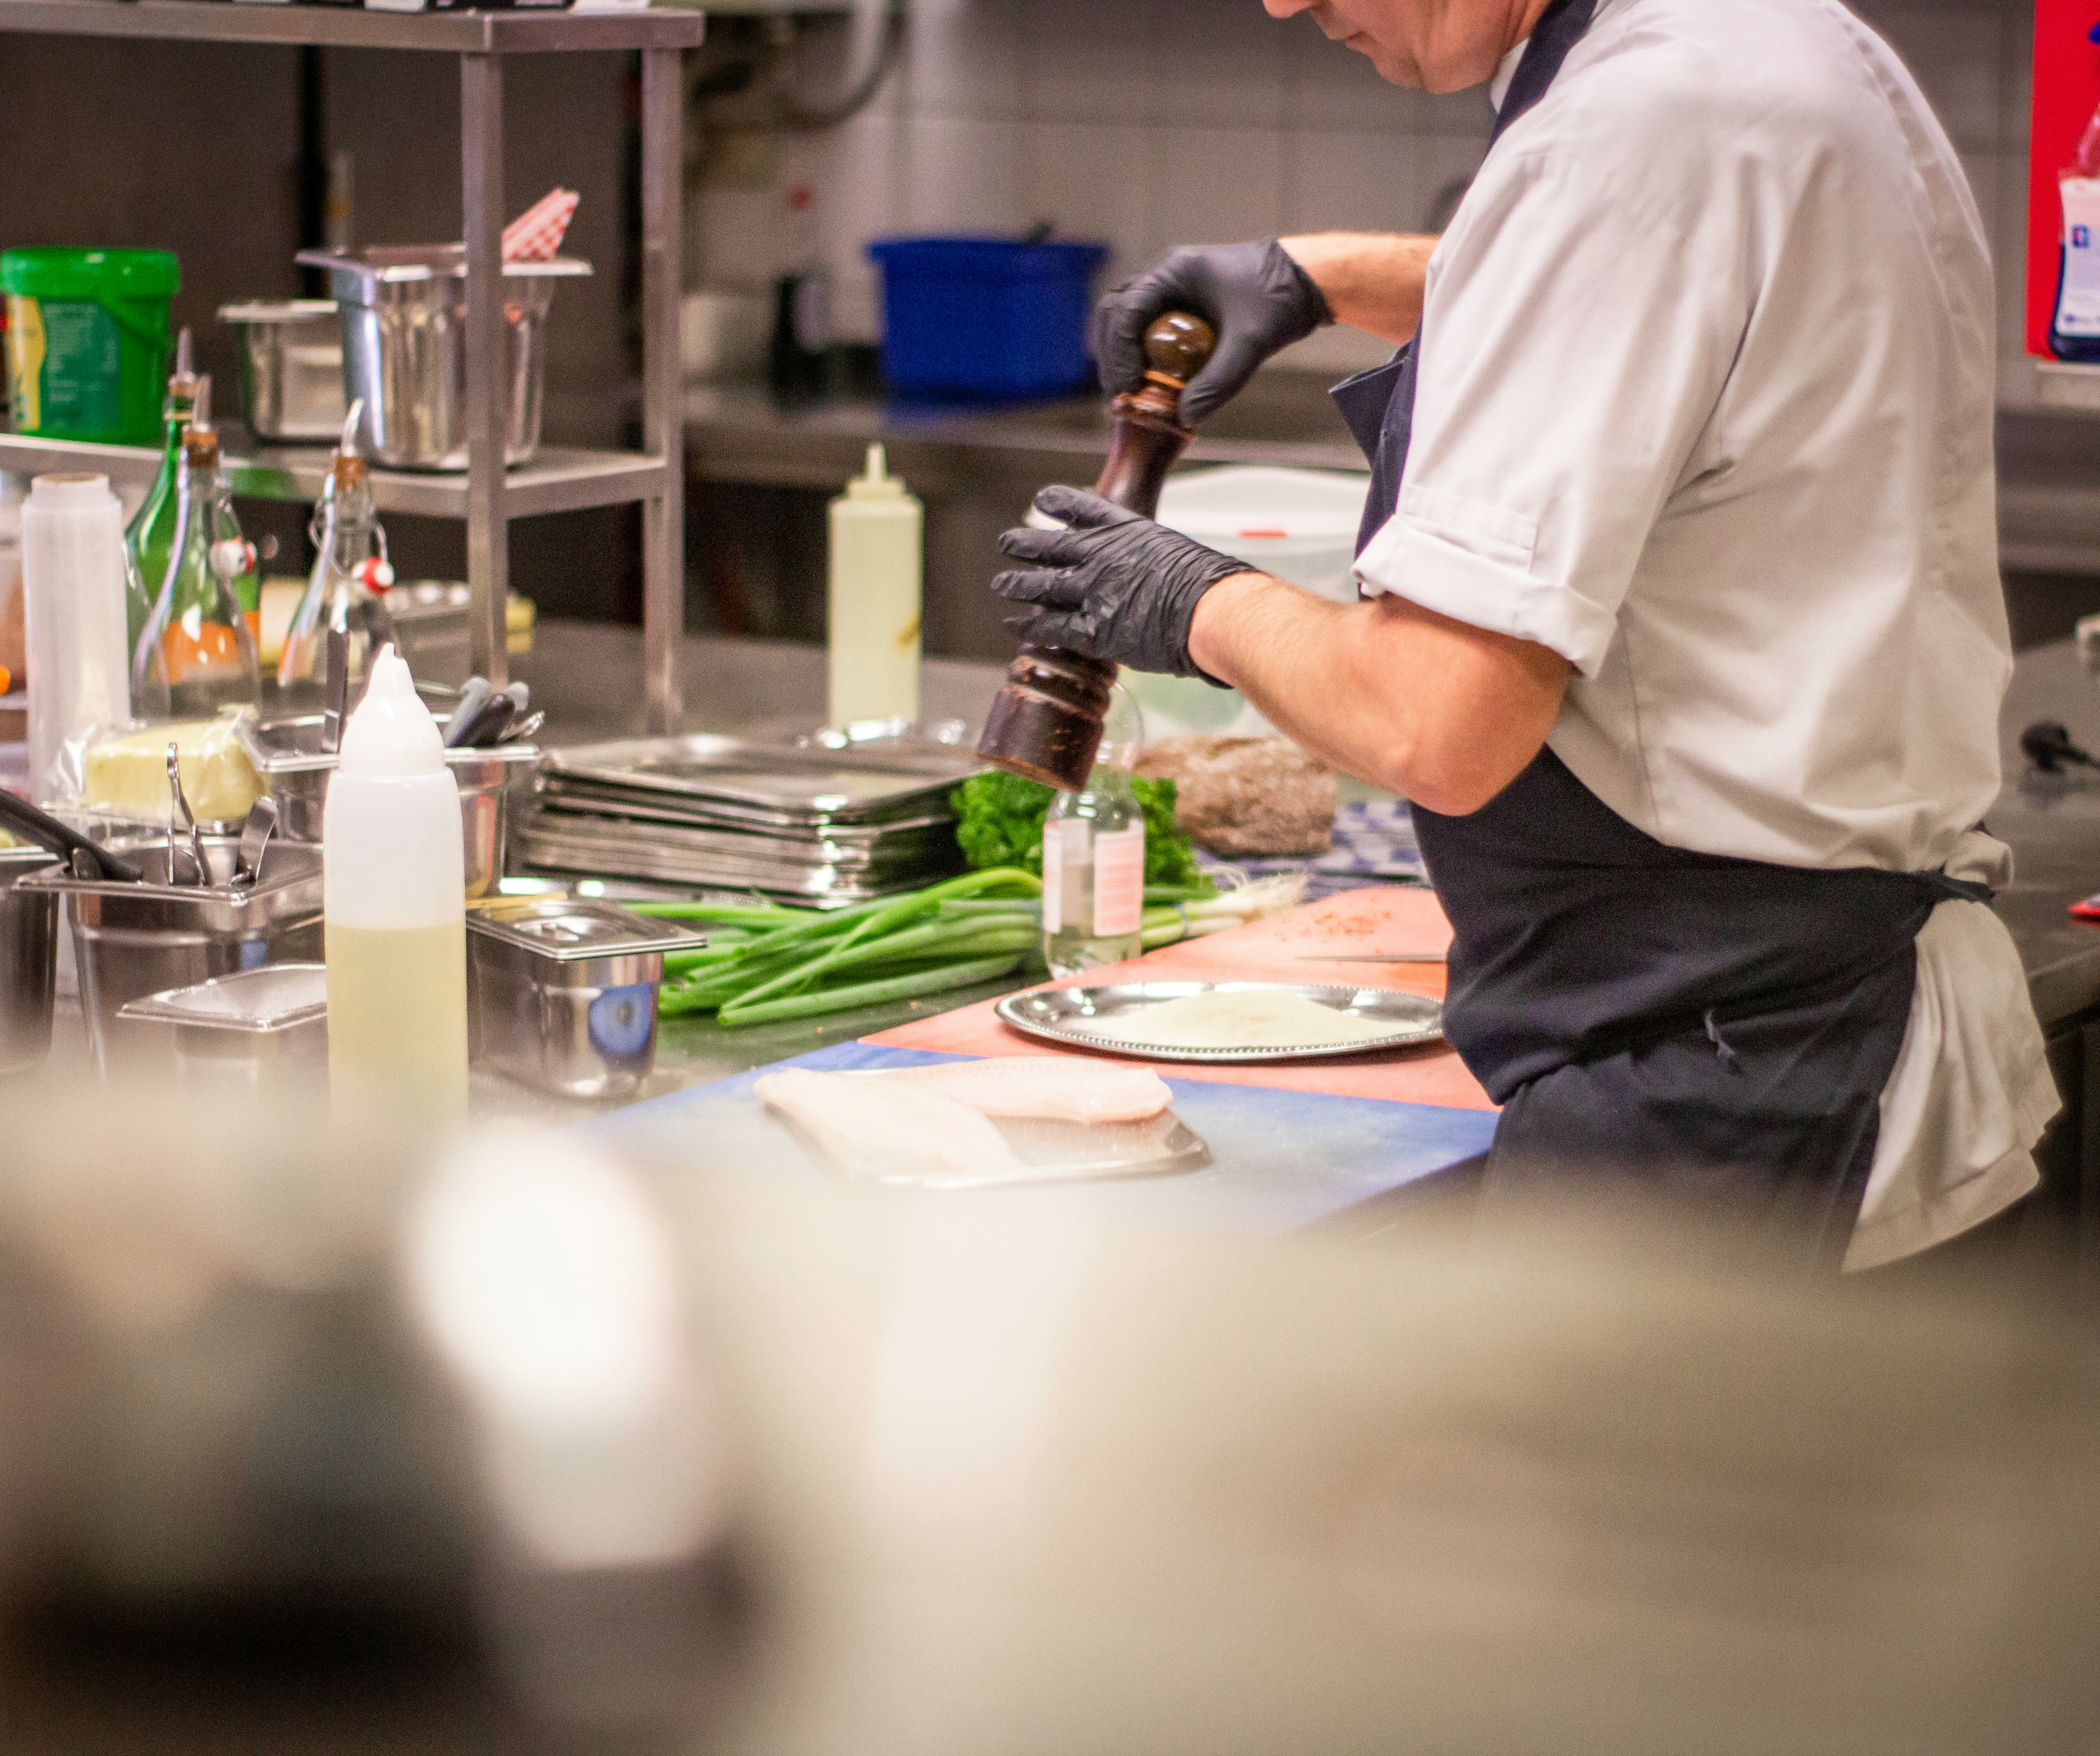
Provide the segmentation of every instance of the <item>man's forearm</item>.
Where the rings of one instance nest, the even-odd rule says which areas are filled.
[[[1438,240],[1433,235],[1327,233],[1281,239],[1281,245],[1319,288],[1336,321],[1399,345],[1411,339],[1420,324],[1427,263]]]
[[[1506,786],[1538,753],[1558,713],[1569,670],[1565,660],[1542,646],[1473,627],[1388,596],[1354,605],[1335,605],[1265,574],[1246,573],[1222,580],[1203,596],[1190,631],[1190,654],[1206,672],[1239,689],[1274,725],[1332,767],[1442,812],[1462,815],[1478,808]]]

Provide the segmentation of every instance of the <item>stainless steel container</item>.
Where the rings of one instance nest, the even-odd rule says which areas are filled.
[[[165,836],[126,838],[109,844],[144,869],[147,882],[84,881],[55,865],[19,881],[17,890],[64,898],[72,934],[82,1008],[95,1066],[106,1076],[134,1050],[152,1050],[154,1032],[118,1016],[128,1001],[269,964],[319,959],[323,954],[323,886],[320,850],[272,839],[263,860],[261,880],[245,891],[231,887],[239,842],[231,836],[203,838],[212,883],[207,887],[168,885],[168,841]]]
[[[326,790],[338,757],[322,750],[322,715],[243,719],[236,735],[279,809],[278,839],[316,844],[321,840]],[[513,783],[529,779],[540,759],[537,746],[523,743],[447,751],[447,759],[460,790],[466,897],[472,899],[488,895],[503,876],[507,850],[510,791]]]
[[[340,313],[345,395],[364,401],[362,444],[368,455],[390,468],[457,471],[468,467],[465,391],[466,266],[462,245],[373,248],[360,255],[318,250],[299,253],[299,262],[328,270]],[[506,461],[513,465],[530,460],[540,443],[545,376],[544,324],[558,279],[590,274],[589,264],[572,259],[505,265]]]
[[[56,867],[53,856],[35,847],[0,847],[0,1076],[24,1072],[40,1065],[48,1052],[51,1039],[60,900],[53,892],[20,888],[16,880],[38,871]]]
[[[703,948],[706,935],[590,899],[508,897],[489,900],[468,912],[468,974],[470,1052],[476,1063],[559,1096],[588,1099],[624,1097],[634,1092],[653,1069],[657,1033],[656,1002],[667,953]]]
[[[346,413],[341,321],[337,304],[329,299],[243,302],[219,308],[218,319],[240,328],[241,407],[244,422],[258,438],[275,442],[332,441],[339,436]]]
[[[163,1040],[179,1081],[201,1091],[244,1097],[319,1082],[326,1075],[327,992],[325,966],[319,962],[278,963],[130,1001],[120,1009],[119,1019]]]

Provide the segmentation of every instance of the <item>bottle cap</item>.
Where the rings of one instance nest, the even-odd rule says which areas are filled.
[[[64,472],[38,475],[31,484],[30,501],[39,508],[66,508],[99,506],[111,497],[108,478],[105,474],[75,472]]]
[[[332,460],[330,483],[340,491],[356,487],[365,481],[368,469],[368,461],[358,451],[357,442],[364,407],[362,398],[352,400],[346,411],[344,425]]]
[[[216,468],[221,460],[218,433],[210,424],[211,378],[208,373],[196,377],[194,403],[184,436],[185,458],[191,467]]]
[[[896,500],[904,499],[907,490],[902,479],[887,473],[885,447],[879,442],[870,445],[867,456],[866,473],[851,479],[847,485],[848,498],[857,500]]]
[[[368,777],[399,778],[443,772],[445,763],[442,738],[434,719],[417,693],[409,667],[389,643],[372,663],[365,695],[343,728],[338,772]]]

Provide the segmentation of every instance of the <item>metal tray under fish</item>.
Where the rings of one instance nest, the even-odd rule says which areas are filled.
[[[1240,1064],[1350,1056],[1441,1041],[1442,1003],[1423,996],[1389,990],[1255,982],[1156,981],[1037,990],[1007,996],[995,1009],[1002,1021],[1025,1035],[1063,1045],[1094,1050],[1157,1062]],[[1390,1035],[1351,1044],[1278,1044],[1255,1048],[1211,1049],[1167,1047],[1118,1040],[1114,1026],[1162,1004],[1214,992],[1238,992],[1259,990],[1284,991],[1369,1022],[1391,1025]]]
[[[1091,1124],[1034,1118],[992,1118],[993,1124],[1020,1161],[1021,1170],[995,1176],[906,1173],[871,1179],[888,1186],[947,1190],[1014,1188],[1052,1183],[1180,1174],[1203,1168],[1212,1161],[1207,1143],[1171,1110],[1140,1121]],[[814,1158],[823,1160],[822,1151],[785,1118],[775,1117]],[[883,1070],[849,1074],[847,1077],[879,1080],[889,1076]]]
[[[942,810],[949,790],[982,768],[973,754],[949,746],[905,739],[835,749],[704,735],[619,741],[553,751],[546,756],[541,781],[550,790],[587,781],[601,799],[608,788],[629,797],[651,796],[735,810],[757,825],[871,824],[934,815]]]

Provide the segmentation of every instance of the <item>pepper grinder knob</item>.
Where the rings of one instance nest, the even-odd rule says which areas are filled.
[[[1216,335],[1211,324],[1193,314],[1171,311],[1157,319],[1145,333],[1144,348],[1148,366],[1146,381],[1180,393],[1207,363],[1215,350]]]

